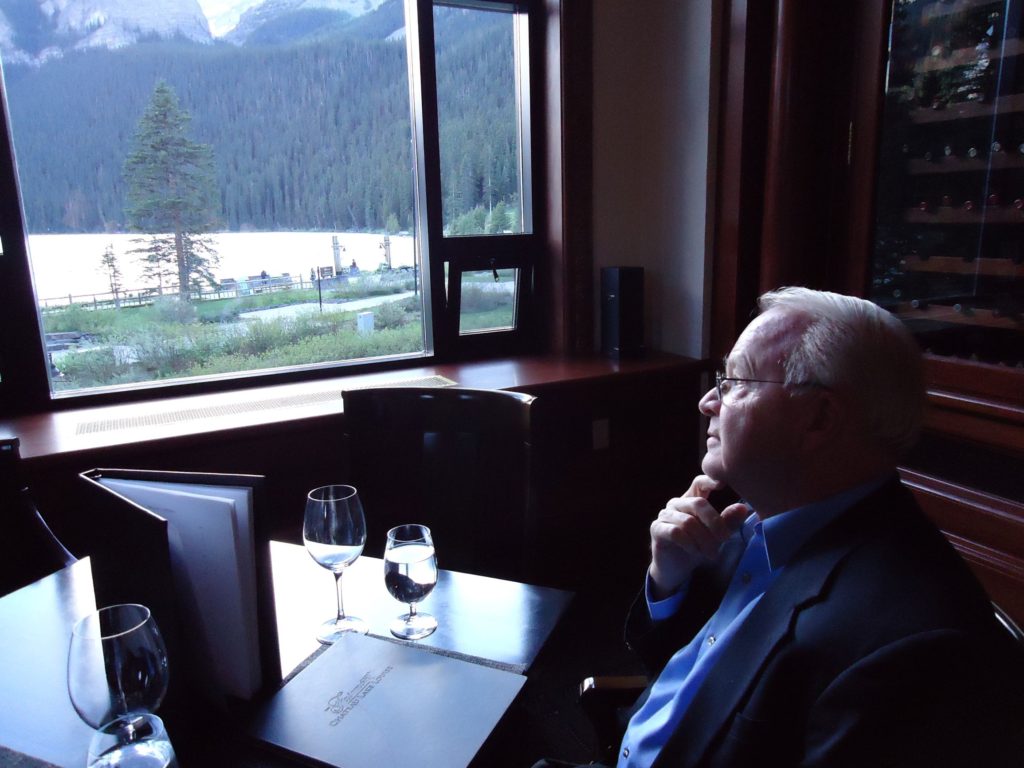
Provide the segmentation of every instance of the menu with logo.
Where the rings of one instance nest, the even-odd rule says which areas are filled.
[[[276,692],[256,716],[249,732],[263,742],[318,763],[345,768],[375,768],[392,765],[414,764],[419,768],[456,768],[469,764],[527,680],[524,676],[378,638],[352,634],[335,643]]]

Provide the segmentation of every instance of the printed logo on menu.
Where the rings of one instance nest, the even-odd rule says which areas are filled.
[[[389,665],[378,673],[370,672],[365,673],[349,692],[340,691],[329,699],[324,711],[333,713],[334,717],[329,724],[334,727],[341,722],[389,673],[393,671],[394,667]]]

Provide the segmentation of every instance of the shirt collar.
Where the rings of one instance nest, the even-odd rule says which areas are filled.
[[[804,543],[838,516],[881,486],[889,477],[884,476],[839,493],[825,499],[780,513],[761,521],[754,512],[745,522],[743,532],[744,540],[749,541],[754,532],[760,528],[770,568],[774,570],[785,566],[791,558]]]

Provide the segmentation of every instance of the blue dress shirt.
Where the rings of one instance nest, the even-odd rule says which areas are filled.
[[[620,750],[617,768],[638,768],[650,766],[677,727],[700,686],[738,629],[793,555],[811,536],[884,482],[884,478],[857,487],[824,500],[788,511],[762,521],[753,512],[735,536],[741,536],[746,546],[719,608],[689,643],[672,656],[655,682],[646,701],[630,720]],[[652,619],[659,622],[677,611],[686,594],[686,586],[664,600],[653,602],[648,578],[647,600]]]

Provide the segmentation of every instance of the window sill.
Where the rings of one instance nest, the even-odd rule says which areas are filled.
[[[37,466],[72,458],[77,454],[144,443],[176,444],[199,440],[229,431],[236,436],[247,431],[300,428],[305,422],[336,416],[343,412],[341,390],[370,386],[419,383],[440,376],[462,387],[508,389],[538,394],[549,388],[598,381],[615,377],[662,373],[674,370],[697,372],[703,367],[699,360],[654,352],[643,358],[617,361],[601,357],[573,358],[546,356],[504,358],[470,363],[440,364],[376,373],[126,404],[66,410],[0,420],[0,436],[21,438],[21,457]]]

